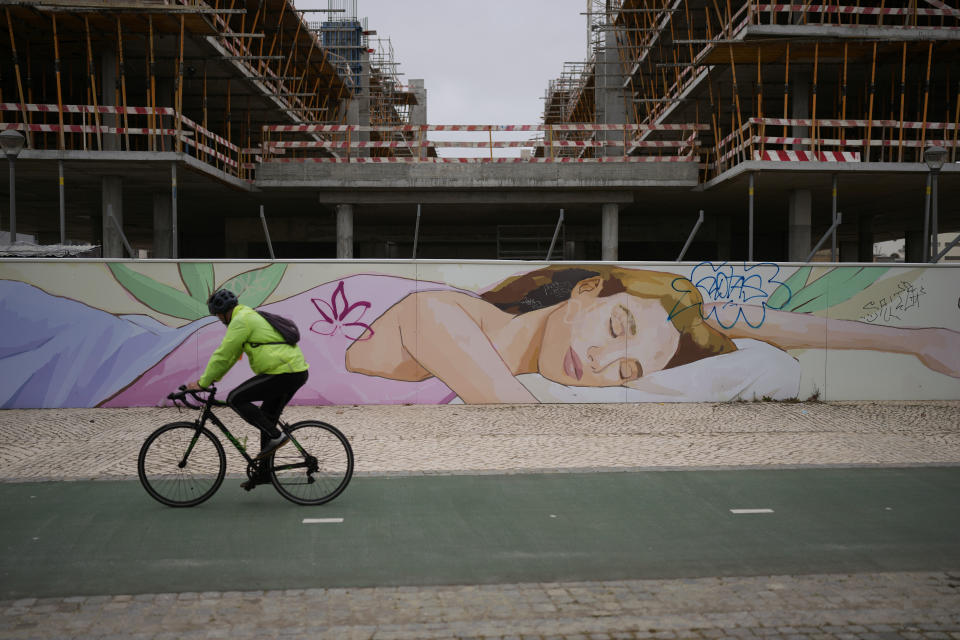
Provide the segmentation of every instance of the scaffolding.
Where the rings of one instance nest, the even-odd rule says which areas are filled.
[[[936,144],[950,149],[950,161],[955,161],[960,120],[960,12],[955,3],[932,0],[824,0],[778,5],[762,0],[589,0],[587,9],[588,57],[579,65],[565,64],[561,76],[548,85],[543,119],[551,124],[589,121],[602,66],[597,63],[613,42],[619,66],[616,74],[627,124],[656,124],[690,122],[710,125],[702,140],[705,154],[704,180],[720,174],[743,162],[920,162],[925,147]],[[633,143],[658,139],[657,130],[638,131]],[[613,38],[597,35],[613,31]],[[643,153],[638,146],[629,153]]]
[[[0,49],[7,52],[0,79],[0,128],[22,130],[29,149],[185,152],[233,176],[250,180],[260,148],[262,127],[268,123],[342,123],[345,105],[355,92],[349,76],[305,20],[306,10],[297,10],[292,0],[266,0],[252,4],[221,0],[119,0],[108,4],[86,0],[24,0],[0,6]]]

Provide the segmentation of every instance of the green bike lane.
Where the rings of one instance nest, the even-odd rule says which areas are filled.
[[[825,468],[380,477],[357,477],[336,501],[320,507],[296,507],[267,486],[245,493],[238,478],[228,478],[212,500],[191,509],[171,509],[151,500],[136,481],[0,483],[3,518],[0,524],[0,599],[89,595],[445,584],[469,584],[790,574],[960,570],[960,467],[914,467],[910,468]]]

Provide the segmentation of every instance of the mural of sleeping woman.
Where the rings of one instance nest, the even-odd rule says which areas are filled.
[[[932,370],[960,378],[960,333],[945,329],[905,329],[763,308],[763,323],[737,322],[744,314],[743,306],[723,302],[705,303],[698,287],[689,280],[671,273],[597,265],[584,268],[552,266],[510,278],[479,296],[459,291],[420,291],[407,296],[371,323],[369,331],[346,351],[347,371],[409,382],[439,377],[466,403],[518,403],[569,399],[576,387],[626,387],[623,400],[724,401],[735,399],[786,399],[798,396],[801,369],[785,349],[823,348],[828,334],[830,348],[911,353]],[[609,394],[592,398],[620,399]]]
[[[815,388],[827,399],[960,399],[960,285],[954,267],[803,266],[712,264],[627,267],[607,264],[555,265],[540,268],[498,263],[166,263],[10,261],[0,265],[0,408],[124,407],[157,405],[184,380],[195,378],[222,338],[224,327],[207,315],[204,300],[216,288],[231,288],[244,304],[294,318],[301,330],[301,348],[316,374],[294,399],[293,404],[438,404],[453,403],[701,401],[806,398]],[[228,391],[251,374],[241,361],[218,386]]]

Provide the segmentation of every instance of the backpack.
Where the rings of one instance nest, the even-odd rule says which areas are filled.
[[[273,344],[279,344],[296,345],[300,338],[300,333],[295,323],[291,320],[282,316],[264,311],[255,311],[268,322],[283,338],[282,342],[249,343],[251,347],[255,348],[262,345]]]

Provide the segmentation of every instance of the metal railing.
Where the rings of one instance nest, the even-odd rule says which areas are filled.
[[[26,132],[27,148],[92,151],[182,151],[227,174],[243,179],[251,179],[249,156],[259,155],[259,149],[243,149],[170,107],[155,107],[75,105],[0,103],[0,116],[4,111],[20,114],[19,122],[0,122],[0,130],[12,129]],[[34,122],[34,114],[52,114],[63,117],[65,124]]]
[[[562,125],[409,125],[387,126],[325,125],[276,125],[263,127],[262,161],[299,162],[524,162],[528,163],[565,162],[700,162],[699,132],[707,130],[708,126],[699,124],[626,125],[566,124]],[[490,152],[482,157],[439,157],[437,151],[441,149],[470,149]],[[429,140],[429,132],[453,132],[477,134],[477,138],[469,140]],[[494,134],[514,134],[520,132],[534,134],[529,140],[494,140]],[[495,157],[493,150],[508,148],[526,150],[520,157]],[[387,140],[357,140],[362,134],[374,134]],[[318,139],[282,139],[309,134]],[[662,139],[649,139],[652,132]],[[618,153],[609,154],[610,149],[619,149]]]

